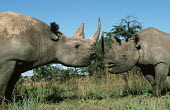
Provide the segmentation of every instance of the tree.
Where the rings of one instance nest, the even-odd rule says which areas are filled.
[[[74,74],[75,72],[76,71],[72,68],[65,68],[65,69],[58,65],[54,64],[50,64],[46,65],[36,68],[33,70],[34,76],[38,80],[44,79],[47,80],[57,79],[57,77],[61,77],[59,78],[62,79],[62,80],[70,78],[70,76]]]
[[[111,32],[107,32],[107,33],[110,37],[110,34],[112,34],[116,37],[124,39],[125,39],[127,42],[129,38],[130,38],[135,34],[142,29],[142,25],[139,21],[138,23],[137,19],[134,17],[129,16],[124,19],[122,19],[119,25],[113,25],[113,29],[112,27]]]

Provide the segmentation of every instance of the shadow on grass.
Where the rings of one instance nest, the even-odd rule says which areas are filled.
[[[59,95],[63,92],[65,92],[65,90],[54,90],[54,93],[49,95],[43,99],[46,99],[44,100],[50,103],[58,103],[63,101],[68,97],[65,97],[61,95]]]
[[[113,94],[112,93],[111,98],[123,98],[129,96],[129,95],[134,96],[142,95],[147,94],[151,94],[153,92],[151,90],[143,91],[145,90],[131,89],[126,89],[121,93],[123,94],[117,95]],[[148,95],[148,96],[149,96],[150,95]]]
[[[147,93],[151,95],[149,96],[152,96],[152,89],[147,90],[143,90],[142,88],[142,90],[134,89],[126,89],[128,90],[124,90],[122,95],[119,97],[122,97],[120,98],[125,97],[129,95],[133,95],[134,96],[139,95],[143,95]],[[165,96],[166,94],[170,93],[170,86],[166,85],[165,85],[162,90],[161,92],[161,96]]]
[[[99,95],[92,93],[87,94],[86,96],[73,94],[68,96],[62,95],[64,93],[60,92],[55,92],[55,93],[50,95],[45,98],[46,101],[50,103],[60,103],[61,102],[69,99],[70,100],[78,100],[76,99],[80,100],[79,99],[87,100],[91,99],[92,100],[101,100],[105,98],[103,97],[100,95]]]
[[[50,95],[46,97],[45,96],[45,100],[49,103],[59,103],[66,100],[66,99],[75,100],[73,99],[78,99],[78,96],[77,95],[65,96],[60,95],[60,93],[55,93]]]
[[[165,85],[162,90],[161,93],[162,96],[166,95],[169,91],[170,93],[170,86],[167,86]]]

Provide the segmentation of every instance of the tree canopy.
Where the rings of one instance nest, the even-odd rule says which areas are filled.
[[[107,32],[108,35],[112,34],[116,37],[127,40],[133,36],[135,34],[142,29],[142,25],[139,21],[138,23],[137,19],[134,17],[129,16],[121,20],[120,24],[118,25],[113,25],[113,27],[110,32]]]

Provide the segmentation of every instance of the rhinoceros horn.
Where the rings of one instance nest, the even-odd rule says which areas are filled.
[[[104,50],[105,52],[104,48],[104,44],[105,46],[104,41],[104,32],[102,32],[101,43],[102,49],[102,53],[104,56]]]
[[[84,22],[78,29],[75,33],[72,38],[77,39],[84,39]]]
[[[84,39],[84,35],[85,37],[84,32],[84,22],[78,29],[74,35],[71,37],[74,39]],[[88,39],[91,44],[94,45],[98,39],[100,34],[101,25],[100,18],[98,21],[98,28],[94,36]]]
[[[105,44],[104,37],[104,33],[106,32],[102,32],[101,41],[102,53],[104,57],[104,54],[110,50],[110,45],[106,43]]]
[[[98,27],[96,32],[93,37],[92,37],[87,40],[90,40],[90,42],[93,46],[95,44],[98,39],[100,34],[101,26],[100,17],[98,20]]]
[[[116,47],[120,46],[120,44],[121,40],[119,38],[115,37],[114,37],[112,33],[109,34],[111,34],[111,38],[113,42],[112,45],[112,47],[116,48]]]

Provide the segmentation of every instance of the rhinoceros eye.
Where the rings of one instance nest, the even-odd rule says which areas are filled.
[[[77,50],[81,45],[80,44],[76,44],[75,47]]]

